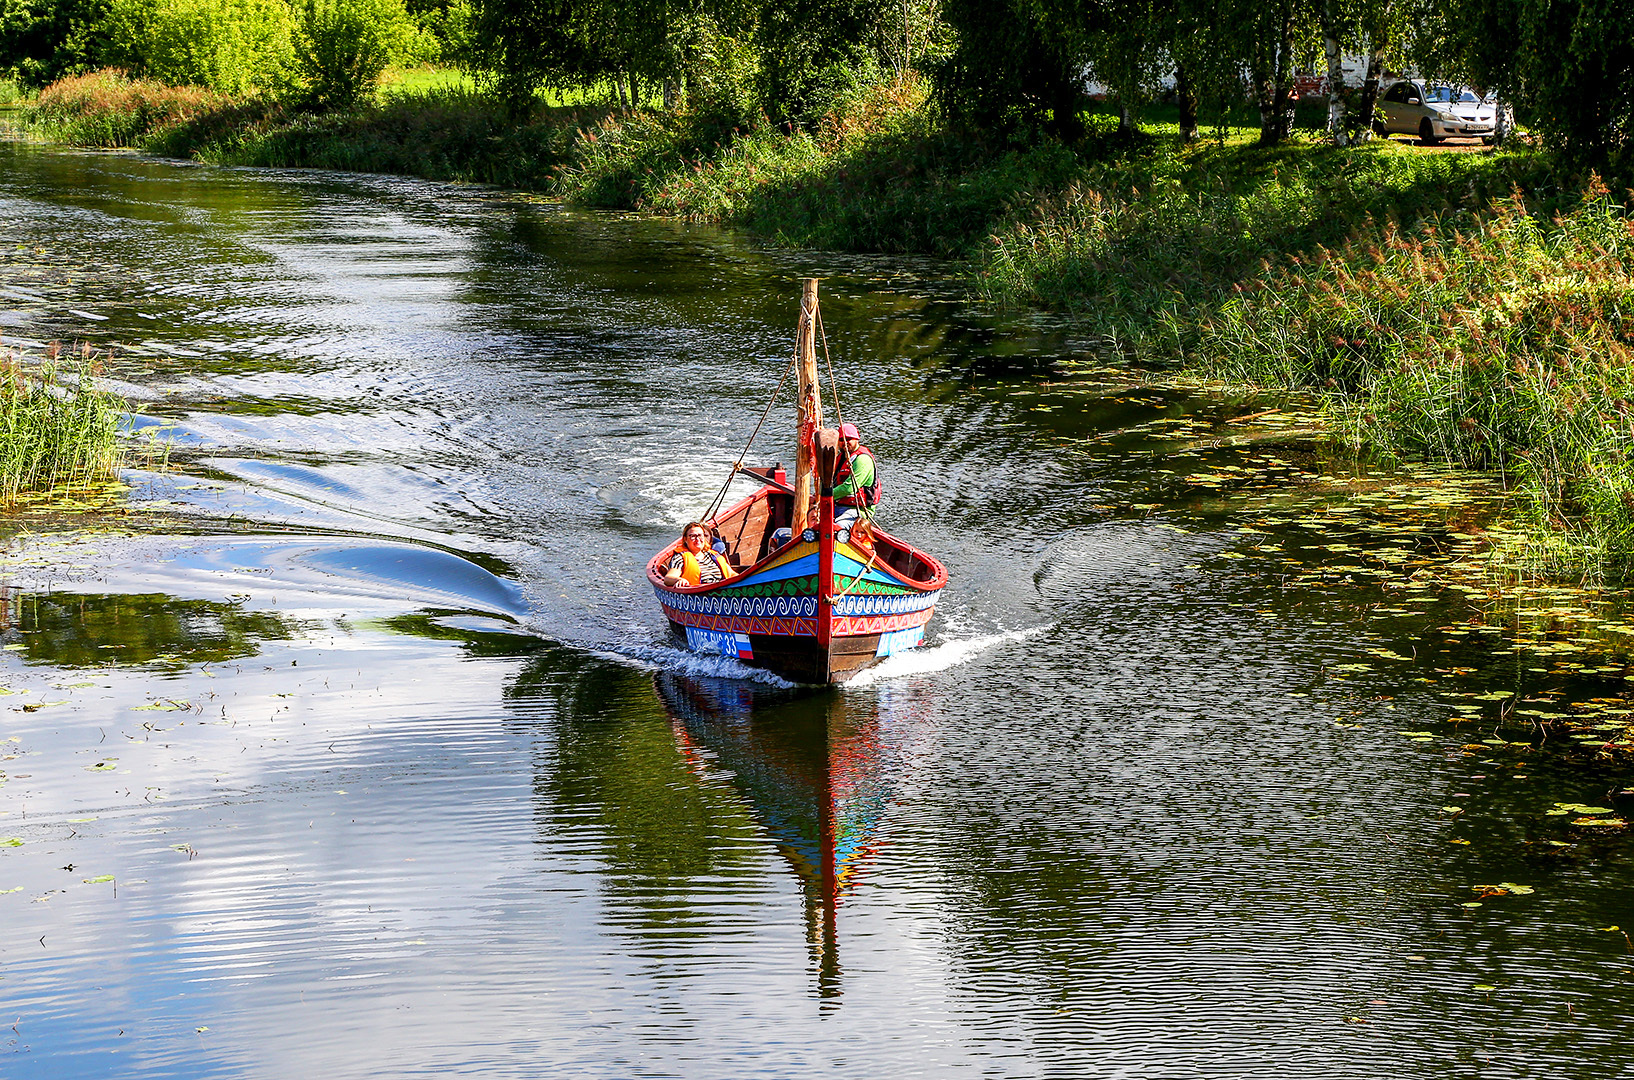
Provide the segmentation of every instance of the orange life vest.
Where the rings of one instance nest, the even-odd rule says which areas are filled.
[[[685,585],[696,586],[700,583],[701,569],[698,558],[683,546],[677,549],[683,560],[681,580]],[[723,580],[736,575],[724,556],[710,548],[705,548],[706,553],[714,558],[721,572]]]

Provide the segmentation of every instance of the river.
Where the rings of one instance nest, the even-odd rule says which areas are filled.
[[[0,143],[0,342],[33,356],[52,339],[114,349],[103,370],[170,445],[132,459],[128,492],[103,511],[17,513],[7,525],[0,790],[0,1073],[8,1077],[933,1077],[1233,1078],[1615,1076],[1634,1070],[1634,909],[1627,829],[1609,825],[1634,780],[1626,760],[1546,721],[1624,707],[1627,657],[1614,632],[1488,618],[1480,584],[1444,568],[1472,532],[1448,492],[1481,489],[1481,479],[1427,474],[1409,496],[1370,485],[1308,449],[1229,436],[1269,404],[1119,369],[1068,321],[990,312],[966,303],[938,264],[778,250],[728,231],[566,209],[505,193],[379,177],[213,168]],[[925,646],[837,692],[792,688],[672,648],[641,566],[711,499],[787,365],[801,276],[822,276],[825,325],[846,411],[881,458],[886,527],[945,560],[951,576]],[[791,462],[787,395],[749,460]]]

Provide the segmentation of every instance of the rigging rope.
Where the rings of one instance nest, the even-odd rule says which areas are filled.
[[[798,344],[796,350],[767,404],[759,421],[718,492],[703,515],[698,520],[709,521],[720,508],[732,481],[741,469],[748,453],[771,410],[798,361]],[[833,400],[837,428],[844,423],[837,383],[819,305],[815,311],[816,330],[822,342],[824,357],[830,378],[830,390]],[[840,447],[849,465],[851,456],[841,440]],[[798,342],[798,329],[795,337]]]
[[[818,333],[823,345],[824,356],[830,377],[831,394],[834,401],[836,428],[844,424],[836,379],[826,337],[826,331],[823,326],[820,306],[816,313],[816,324]]]
[[[792,357],[779,382],[769,399],[766,408],[733,466],[729,469],[728,474],[719,491],[704,514],[698,520],[708,522],[720,508],[730,484],[740,470],[747,455],[786,382],[789,375],[794,369],[798,358],[797,354]]]
[[[876,563],[879,553],[877,547],[872,552],[868,562],[860,573],[852,579],[845,589],[840,592],[829,597],[830,602],[837,601],[844,598],[852,592]]]
[[[823,326],[820,308],[816,311],[816,326],[823,345],[824,358],[830,377],[831,394],[834,400],[835,418],[835,430],[838,431],[844,422],[841,408],[837,383],[826,339],[826,331]],[[840,453],[844,458],[847,469],[852,468],[853,457],[843,438],[837,440]]]

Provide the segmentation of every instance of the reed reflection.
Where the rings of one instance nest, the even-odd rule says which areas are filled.
[[[160,594],[93,594],[28,592],[0,585],[0,629],[30,664],[52,664],[66,668],[98,667],[112,662],[127,665],[163,662],[182,664],[220,663],[258,655],[263,641],[290,641],[304,624],[277,613],[249,610],[230,602],[178,598]]]
[[[663,671],[653,677],[656,691],[671,719],[676,745],[699,777],[724,772],[802,883],[807,942],[820,998],[838,998],[843,990],[837,916],[846,898],[867,875],[877,849],[881,824],[899,786],[902,740],[921,733],[919,701],[885,693],[823,693],[799,696],[746,681],[688,677]]]

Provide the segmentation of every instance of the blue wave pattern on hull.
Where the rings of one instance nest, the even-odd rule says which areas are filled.
[[[939,591],[928,593],[884,596],[851,594],[836,599],[833,610],[836,616],[853,616],[899,614],[920,611],[934,607],[939,596]]]
[[[714,616],[805,618],[816,618],[818,602],[816,596],[800,597],[731,596],[711,594],[692,595],[675,592],[654,586],[655,595],[662,605],[690,613]]]

